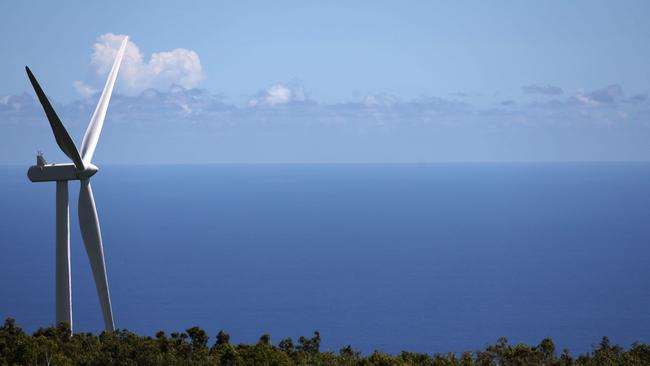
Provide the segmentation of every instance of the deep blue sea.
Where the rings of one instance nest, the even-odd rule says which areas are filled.
[[[440,352],[476,350],[504,335],[512,342],[538,343],[543,337],[553,337],[559,350],[569,348],[573,354],[587,351],[605,335],[625,347],[636,341],[650,343],[650,163],[541,163],[527,164],[109,166],[102,166],[92,182],[101,222],[116,326],[144,334],[185,329],[198,324],[213,336],[223,328],[234,342],[255,342],[263,332],[271,334],[273,342],[321,331],[322,349],[336,351],[347,343],[359,350]],[[28,331],[54,323],[54,225],[55,183],[29,183],[25,167],[0,167],[0,318],[13,317]],[[80,237],[76,209],[79,183],[70,183],[73,305],[75,331],[100,331],[103,323],[90,270]]]

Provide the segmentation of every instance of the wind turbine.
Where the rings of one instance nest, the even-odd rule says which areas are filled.
[[[104,88],[84,136],[80,153],[62,123],[30,69],[26,67],[27,74],[48,119],[58,145],[61,149],[73,162],[64,164],[48,164],[39,151],[37,158],[37,165],[29,167],[27,176],[33,182],[45,182],[56,181],[56,323],[67,322],[72,329],[71,284],[70,269],[69,211],[68,202],[68,180],[80,180],[80,189],[78,207],[79,223],[83,240],[90,263],[103,315],[106,331],[114,331],[114,325],[100,229],[95,203],[90,183],[90,179],[99,169],[91,163],[104,121],[107,109],[128,39],[125,37],[115,59]]]

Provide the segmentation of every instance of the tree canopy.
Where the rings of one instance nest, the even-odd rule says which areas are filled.
[[[589,353],[572,357],[567,349],[558,354],[552,340],[548,338],[542,340],[539,345],[509,344],[507,338],[499,338],[496,343],[479,350],[461,353],[429,354],[403,351],[397,356],[377,351],[365,356],[348,345],[343,347],[338,353],[320,351],[321,336],[317,330],[311,337],[300,336],[296,346],[291,338],[281,340],[276,346],[271,341],[271,335],[263,334],[256,344],[230,344],[230,336],[222,330],[217,334],[214,344],[210,345],[208,333],[198,327],[192,327],[182,332],[175,332],[168,335],[162,331],[156,333],[155,337],[143,336],[122,329],[97,335],[90,333],[71,333],[70,328],[65,322],[55,327],[39,329],[31,335],[25,332],[9,317],[0,328],[0,366],[11,365],[84,365],[90,366],[117,365],[145,365],[284,366],[304,365],[359,366],[408,366],[421,365],[425,366],[522,365],[650,365],[650,349],[648,345],[635,343],[627,349],[611,344],[607,336]]]

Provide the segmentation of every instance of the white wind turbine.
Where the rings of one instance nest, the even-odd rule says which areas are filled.
[[[72,328],[69,222],[68,180],[80,180],[80,189],[78,207],[79,223],[82,236],[89,259],[103,314],[106,330],[110,331],[114,330],[114,325],[100,229],[95,203],[89,179],[99,170],[91,162],[99,138],[114,85],[129,37],[125,37],[117,54],[100,98],[84,136],[80,153],[47,98],[30,69],[26,67],[27,74],[49,121],[57,143],[63,152],[72,160],[74,164],[48,164],[40,153],[37,157],[37,165],[30,167],[27,175],[32,182],[56,181],[56,322],[68,322]]]

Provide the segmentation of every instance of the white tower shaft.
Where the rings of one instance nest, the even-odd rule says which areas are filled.
[[[56,323],[67,322],[72,330],[71,280],[70,269],[70,241],[69,218],[68,181],[56,181],[56,281]]]

